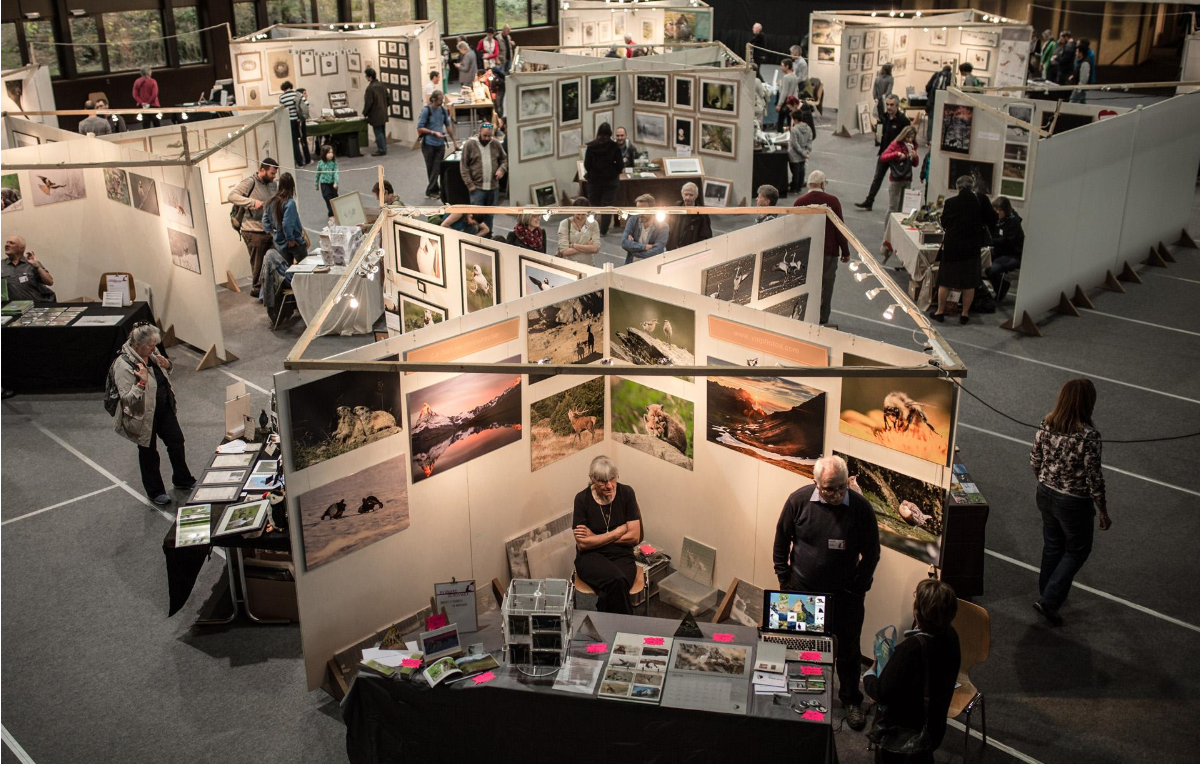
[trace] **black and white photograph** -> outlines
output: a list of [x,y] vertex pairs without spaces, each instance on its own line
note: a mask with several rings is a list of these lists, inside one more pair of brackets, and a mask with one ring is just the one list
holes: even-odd
[[582,132],[582,127],[575,127],[567,129],[560,129],[558,133],[558,149],[557,156],[560,158],[578,158],[583,145]]
[[446,286],[445,267],[444,236],[428,232],[396,223],[394,227],[394,243],[396,256],[395,273],[442,286]]
[[974,107],[968,105],[945,103],[943,107],[941,142],[940,146],[942,151],[965,154],[969,154],[971,148]]
[[553,156],[555,152],[554,127],[552,122],[544,123],[519,127],[518,142],[518,156],[521,162],[548,156]]
[[753,295],[753,279],[756,254],[749,254],[703,270],[701,274],[702,293],[709,297],[745,305],[749,303]]
[[399,373],[393,372],[347,372],[339,373],[289,389],[286,396],[290,417],[290,434],[292,445],[292,469],[298,471],[401,432],[402,422],[402,404]]
[[656,112],[634,111],[633,116],[634,127],[632,139],[635,145],[668,146],[668,114]]
[[695,121],[693,117],[677,116],[673,116],[673,145],[677,148],[685,147],[689,149],[694,149],[694,137]]
[[555,180],[549,180],[531,185],[530,192],[531,204],[541,207],[551,207],[556,205],[558,200],[557,183]]
[[558,95],[558,125],[563,126],[575,125],[582,122],[582,79],[577,77],[557,81]]
[[787,317],[796,320],[804,320],[809,296],[808,294],[802,294],[763,309],[766,312]]
[[714,207],[726,207],[729,203],[732,185],[731,181],[714,178],[710,177],[706,177],[703,182],[703,187],[702,192],[705,206]]
[[811,244],[810,236],[782,245],[766,249],[762,253],[759,271],[758,299],[763,299],[806,284]]
[[521,122],[525,122],[548,118],[553,115],[554,89],[553,83],[546,82],[519,88],[518,93],[518,117]]
[[198,247],[198,242],[195,236],[169,228],[167,230],[169,247],[173,264],[186,270],[199,274],[201,270]]
[[619,104],[619,76],[615,74],[604,74],[602,75],[592,75],[588,77],[588,108],[594,108]]
[[654,107],[668,107],[668,88],[669,76],[656,74],[634,74],[634,104],[639,105],[648,105]]

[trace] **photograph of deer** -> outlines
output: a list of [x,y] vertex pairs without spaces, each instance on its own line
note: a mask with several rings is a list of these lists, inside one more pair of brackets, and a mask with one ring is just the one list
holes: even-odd
[[[529,311],[527,315],[527,349],[530,362],[546,361],[555,364],[585,364],[597,361],[604,357],[605,342],[604,291],[596,291]],[[531,375],[530,384],[552,377],[552,375]]]
[[535,471],[602,441],[605,433],[606,415],[603,378],[597,378],[533,403],[530,408],[531,452],[531,471]]
[[400,433],[402,429],[402,403],[399,374],[392,372],[343,372],[291,389],[287,395],[290,412],[293,470],[301,470],[370,443]]

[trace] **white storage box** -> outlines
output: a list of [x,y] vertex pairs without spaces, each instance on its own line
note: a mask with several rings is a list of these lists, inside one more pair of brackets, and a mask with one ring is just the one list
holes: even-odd
[[719,599],[719,593],[718,589],[695,582],[686,576],[683,572],[678,571],[666,577],[659,583],[658,592],[661,601],[672,606],[695,615],[715,607]]

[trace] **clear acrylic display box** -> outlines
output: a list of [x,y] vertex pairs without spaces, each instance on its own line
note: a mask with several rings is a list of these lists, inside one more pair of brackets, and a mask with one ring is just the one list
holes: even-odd
[[508,664],[516,666],[558,668],[566,663],[571,640],[571,620],[573,612],[573,583],[566,579],[512,579],[501,610],[505,657]]

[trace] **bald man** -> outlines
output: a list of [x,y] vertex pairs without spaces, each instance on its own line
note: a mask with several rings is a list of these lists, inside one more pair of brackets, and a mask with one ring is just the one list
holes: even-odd
[[50,273],[38,260],[33,252],[26,252],[26,243],[22,236],[12,235],[5,242],[5,250],[6,258],[3,264],[3,278],[7,284],[8,298],[12,300],[53,301],[56,295],[49,288],[55,282]]

